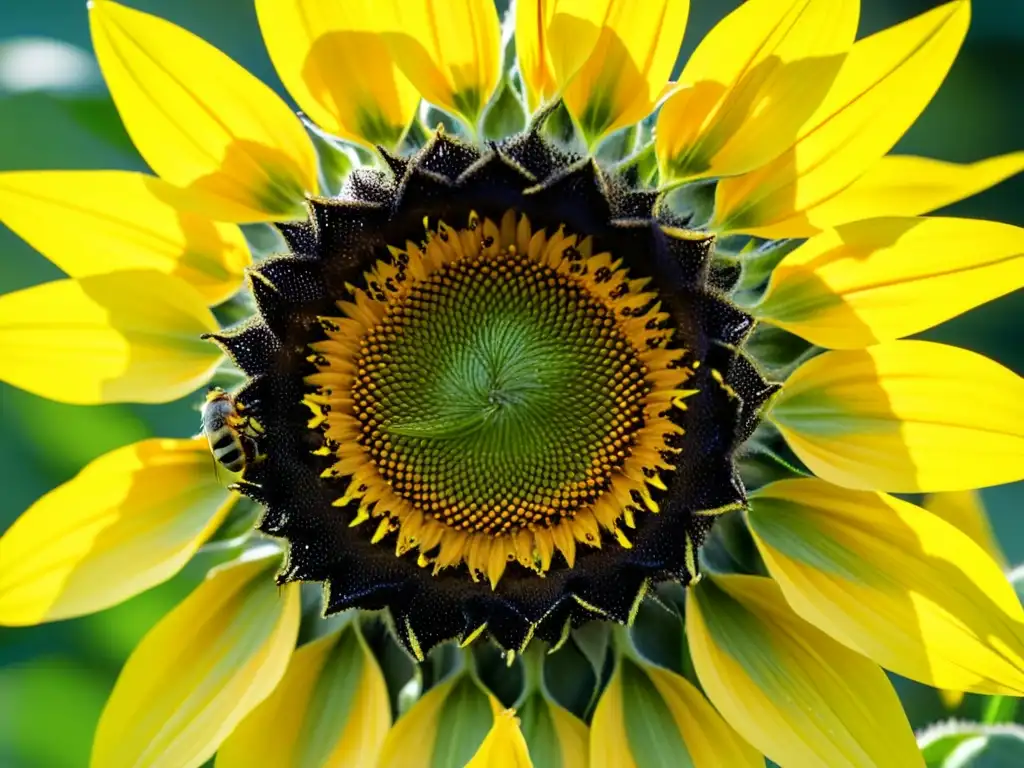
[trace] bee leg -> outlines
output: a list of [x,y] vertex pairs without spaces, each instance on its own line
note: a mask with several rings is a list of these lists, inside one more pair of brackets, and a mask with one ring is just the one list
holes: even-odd
[[258,463],[266,459],[266,454],[260,452],[257,442],[251,434],[244,432],[239,435],[240,442],[241,442],[248,462],[253,463]]

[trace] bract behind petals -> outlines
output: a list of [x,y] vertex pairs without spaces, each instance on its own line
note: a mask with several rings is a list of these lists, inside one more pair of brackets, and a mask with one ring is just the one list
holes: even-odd
[[376,660],[357,628],[349,626],[300,646],[291,657],[285,675],[272,694],[243,720],[219,749],[216,760],[216,768],[249,768],[260,764],[277,768],[317,768],[324,766],[374,765],[391,721],[390,706],[386,684]]

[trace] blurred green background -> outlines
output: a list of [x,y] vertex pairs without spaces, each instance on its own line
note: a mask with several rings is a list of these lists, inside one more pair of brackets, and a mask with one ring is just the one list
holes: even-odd
[[[212,561],[195,562],[175,579],[120,606],[91,617],[27,629],[0,628],[0,767],[71,768],[87,765],[92,732],[120,667],[135,643],[156,620],[190,590]],[[133,148],[108,97],[91,50],[84,0],[3,1],[0,5],[0,170],[55,169],[146,169]],[[1024,148],[1024,0],[975,0],[971,29],[963,51],[933,102],[895,150],[962,162]],[[106,451],[150,435],[183,437],[198,431],[196,398],[164,406],[75,407],[50,402],[0,384],[0,532],[45,491],[73,476],[87,462]],[[174,20],[215,44],[283,94],[262,44],[251,0],[132,0],[129,4]],[[1024,371],[1024,296],[1016,295],[988,304],[923,336],[975,349],[1020,372]],[[0,225],[0,294],[62,276],[54,266]],[[1018,518],[1024,505],[1024,483],[984,491],[999,539],[1013,564],[1024,561],[1024,528]],[[948,209],[948,214],[993,219],[1024,225],[1024,175]],[[863,0],[862,36],[940,4],[935,0]],[[691,0],[691,18],[680,62],[715,21],[738,4],[736,0]],[[934,692],[923,687],[899,682],[915,728],[945,715]],[[960,715],[971,714],[980,705],[969,696]]]

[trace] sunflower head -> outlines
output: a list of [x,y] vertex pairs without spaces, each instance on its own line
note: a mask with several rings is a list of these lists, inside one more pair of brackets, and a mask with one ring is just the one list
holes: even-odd
[[438,131],[418,153],[403,159],[382,151],[388,169],[355,171],[337,199],[311,199],[309,220],[279,227],[292,253],[267,261],[249,273],[259,315],[241,328],[214,336],[251,380],[237,397],[260,415],[267,461],[249,469],[241,488],[267,507],[260,529],[289,541],[289,557],[280,579],[324,581],[328,610],[389,608],[403,643],[418,658],[443,639],[472,639],[486,631],[507,649],[519,651],[536,635],[557,643],[573,625],[597,618],[627,621],[651,584],[670,579],[688,583],[697,576],[697,552],[716,514],[742,506],[745,496],[734,465],[734,452],[756,427],[762,406],[774,390],[738,348],[752,330],[752,319],[725,299],[721,277],[714,272],[714,236],[687,229],[685,218],[660,204],[658,194],[586,157],[564,151],[542,135],[543,116],[528,131],[480,149]]
[[[971,4],[955,0],[858,41],[859,0],[744,0],[676,68],[689,0],[518,0],[502,22],[493,0],[254,0],[269,56],[301,115],[224,54],[180,27],[109,0],[90,3],[93,48],[127,132],[155,175],[114,171],[0,173],[0,217],[69,276],[0,297],[0,379],[72,404],[197,400],[203,436],[139,441],[102,456],[38,501],[0,539],[0,624],[30,624],[102,610],[172,577],[196,556],[220,564],[140,642],[121,675],[98,726],[92,765],[216,765],[542,766],[737,766],[789,765],[922,766],[925,759],[884,669],[950,692],[1024,696],[1024,616],[974,490],[1024,476],[1024,385],[1018,375],[976,353],[908,337],[1024,285],[1024,230],[1003,223],[921,216],[1024,169],[1020,152],[965,165],[887,154],[933,96],[965,35]],[[921,507],[893,494],[927,494]]]

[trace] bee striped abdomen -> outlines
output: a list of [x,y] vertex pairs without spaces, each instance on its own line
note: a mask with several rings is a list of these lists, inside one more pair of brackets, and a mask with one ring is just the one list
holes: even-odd
[[212,389],[208,394],[203,408],[202,419],[203,432],[207,439],[214,459],[230,472],[237,473],[244,471],[249,458],[243,439],[243,427],[247,422],[245,418],[241,417],[231,396],[219,389]]
[[244,468],[246,461],[245,453],[240,439],[231,433],[228,428],[224,428],[211,447],[215,459],[231,472],[239,472]]

